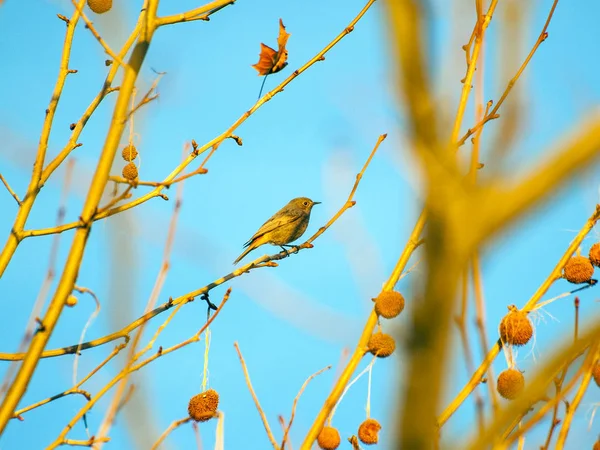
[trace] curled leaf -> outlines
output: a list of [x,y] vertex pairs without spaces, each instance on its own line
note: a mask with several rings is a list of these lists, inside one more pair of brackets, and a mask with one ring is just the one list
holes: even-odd
[[285,27],[281,19],[279,21],[279,35],[277,41],[278,45],[278,49],[277,51],[261,42],[261,49],[258,63],[252,65],[258,72],[258,76],[263,76],[278,72],[284,68],[287,64],[288,52],[285,47],[290,34],[286,32]]

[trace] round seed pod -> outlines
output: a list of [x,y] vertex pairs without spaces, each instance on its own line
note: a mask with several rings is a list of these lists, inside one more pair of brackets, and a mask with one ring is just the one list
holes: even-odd
[[385,334],[381,332],[373,333],[368,344],[368,349],[372,354],[382,358],[388,357],[394,352],[395,348],[395,341],[391,335]]
[[112,7],[112,0],[87,0],[87,3],[89,7],[93,12],[97,14],[101,14],[105,13],[111,9]]
[[598,387],[599,386],[600,388],[600,361],[596,362],[592,370],[592,375]]
[[341,440],[340,435],[337,429],[329,426],[325,426],[318,435],[317,442],[319,446],[322,450],[334,450],[338,448],[340,444]]
[[592,245],[589,252],[589,259],[593,266],[600,267],[600,242]]
[[215,390],[210,389],[191,398],[188,407],[188,411],[189,415],[193,420],[203,422],[215,417],[219,401],[219,395]]
[[593,275],[594,271],[593,265],[587,257],[579,256],[574,256],[567,262],[563,270],[563,277],[568,281],[572,283],[577,284],[588,282]]
[[138,155],[138,152],[136,148],[133,144],[131,144],[123,148],[122,153],[122,158],[126,161],[130,162],[134,160]]
[[375,300],[375,312],[380,316],[389,319],[396,317],[403,311],[405,304],[404,296],[396,291],[382,291]]
[[123,169],[122,172],[123,177],[128,180],[130,181],[134,181],[138,176],[138,170],[136,166],[133,162],[129,162]]
[[526,313],[517,309],[515,305],[509,305],[509,313],[502,318],[499,329],[502,341],[508,344],[519,346],[525,345],[531,338],[533,334],[533,327],[531,322]]
[[499,374],[497,382],[497,390],[500,395],[506,399],[512,400],[518,397],[521,393],[523,391],[525,382],[523,374],[519,371],[515,369],[507,369]]
[[381,428],[381,426],[377,420],[369,418],[362,422],[358,430],[358,437],[363,444],[370,445],[378,443],[378,434]]
[[70,307],[74,307],[78,302],[78,298],[74,295],[70,295],[67,299],[65,303],[66,306]]

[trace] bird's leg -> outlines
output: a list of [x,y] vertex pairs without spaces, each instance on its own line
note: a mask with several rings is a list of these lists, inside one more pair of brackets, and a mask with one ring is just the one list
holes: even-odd
[[280,248],[286,253],[286,257],[289,257],[290,255],[289,251],[286,249],[284,245],[280,245]]
[[[299,251],[299,247],[295,245],[290,245],[286,244],[281,246],[282,248],[285,247],[293,248],[294,250],[294,254],[297,254]],[[288,254],[289,256],[289,251]],[[287,253],[287,250],[286,251]]]

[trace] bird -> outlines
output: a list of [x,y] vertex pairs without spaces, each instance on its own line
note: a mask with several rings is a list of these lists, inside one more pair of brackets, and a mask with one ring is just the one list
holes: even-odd
[[266,243],[279,246],[287,253],[286,245],[301,237],[307,228],[313,206],[321,203],[312,200],[306,197],[299,197],[293,199],[270,218],[259,229],[243,246],[247,249],[232,263],[235,265],[251,251]]

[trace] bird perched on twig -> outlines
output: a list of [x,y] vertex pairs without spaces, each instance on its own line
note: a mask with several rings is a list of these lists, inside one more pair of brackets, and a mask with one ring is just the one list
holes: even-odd
[[232,264],[236,264],[250,252],[260,246],[267,243],[279,246],[287,253],[286,245],[301,237],[308,225],[312,207],[321,202],[315,202],[308,198],[304,197],[299,197],[292,200],[263,224],[260,228],[244,246],[246,249]]

